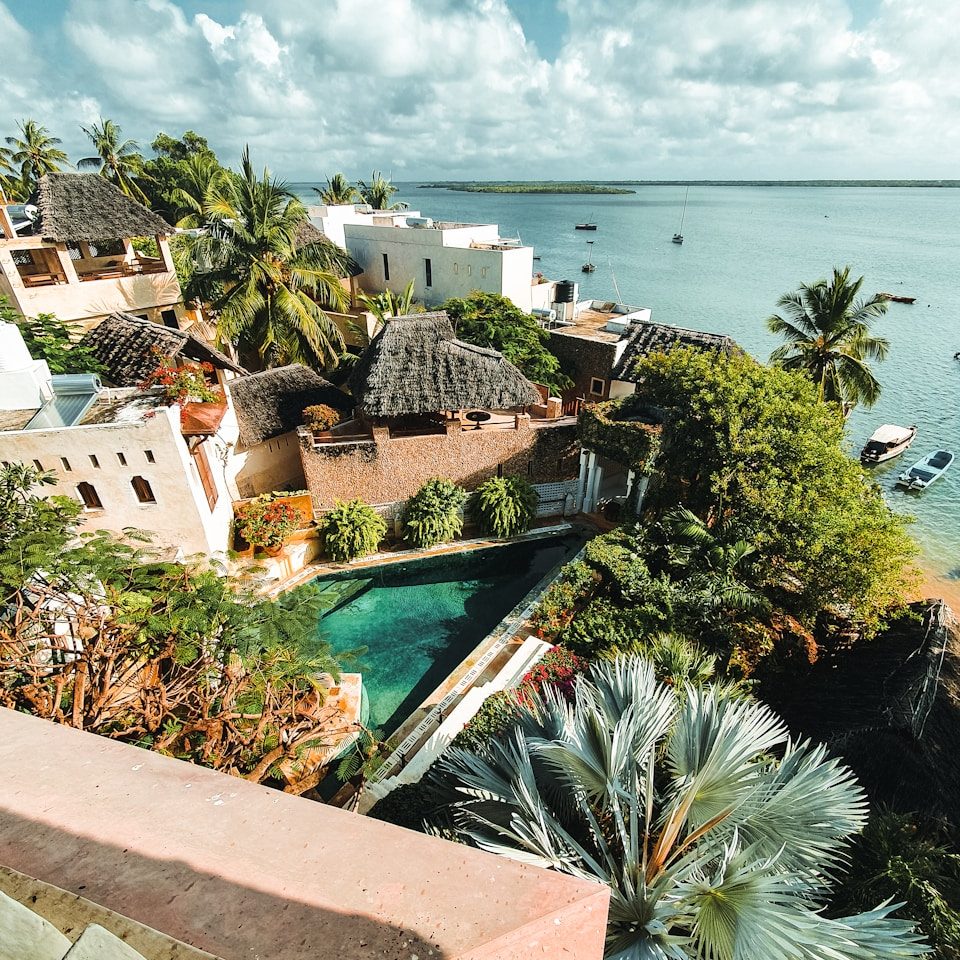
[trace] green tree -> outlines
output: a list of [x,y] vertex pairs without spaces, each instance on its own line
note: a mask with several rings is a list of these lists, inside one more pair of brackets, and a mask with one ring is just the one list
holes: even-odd
[[370,182],[358,181],[357,186],[362,202],[369,204],[374,210],[401,210],[406,209],[408,205],[404,202],[397,202],[391,203],[391,199],[398,189],[388,178],[383,177],[380,171],[374,170]]
[[169,181],[168,197],[177,214],[176,225],[182,228],[200,228],[207,224],[207,210],[217,192],[223,190],[229,179],[229,172],[223,168],[211,153],[194,153],[177,163],[177,176]]
[[422,306],[416,305],[414,299],[414,281],[410,281],[401,294],[389,289],[377,294],[361,293],[358,298],[359,305],[374,315],[375,323],[373,332],[355,323],[351,327],[364,344],[368,344],[382,328],[388,318],[408,315],[417,309],[422,310]]
[[694,513],[711,531],[722,521],[725,544],[742,540],[756,548],[750,568],[758,574],[753,584],[769,596],[773,590],[787,609],[809,622],[826,607],[857,621],[867,635],[876,630],[892,610],[902,605],[916,548],[907,532],[908,521],[889,511],[877,486],[844,451],[843,419],[837,407],[820,401],[811,382],[801,374],[763,366],[747,356],[676,350],[639,361],[637,399],[664,412],[667,426],[644,507],[647,516],[659,517],[682,505]]
[[101,118],[100,122],[87,127],[80,126],[93,145],[97,155],[81,159],[77,165],[79,169],[87,169],[98,168],[99,175],[111,181],[126,195],[143,203],[148,203],[148,198],[135,179],[143,173],[143,158],[140,153],[138,143],[131,139],[122,139],[122,130],[113,120]]
[[904,901],[902,914],[915,920],[934,948],[936,957],[942,960],[953,960],[960,955],[960,855],[956,851],[956,843],[937,825],[924,822],[916,816],[883,811],[873,815],[863,832],[851,845],[849,869],[831,900],[831,911],[839,913],[865,909],[868,904],[881,900]]
[[191,131],[186,131],[179,140],[164,133],[159,133],[150,146],[156,156],[144,161],[140,185],[148,198],[150,205],[171,223],[188,227],[201,226],[204,222],[203,205],[206,199],[206,186],[215,174],[219,176],[227,173],[204,138]]
[[772,353],[771,360],[789,370],[803,371],[816,385],[820,399],[840,404],[845,413],[859,402],[871,407],[880,396],[881,388],[869,365],[868,360],[883,361],[888,353],[889,341],[870,333],[871,324],[886,312],[887,300],[878,293],[866,300],[856,298],[865,278],[851,280],[849,265],[842,270],[834,269],[831,280],[818,280],[780,298],[778,304],[784,315],[776,314],[768,318],[767,325],[772,332],[783,337],[787,342]]
[[310,749],[334,743],[352,731],[335,708],[324,706],[323,672],[338,676],[338,665],[316,631],[318,613],[326,604],[320,588],[312,586],[268,602],[206,565],[163,563],[142,547],[143,536],[129,532],[125,543],[105,533],[77,538],[76,524],[81,505],[67,497],[40,497],[54,477],[16,463],[0,470],[0,705],[202,764],[252,781],[284,784],[289,792],[301,792],[316,783],[319,774],[306,761]]
[[5,138],[9,151],[8,162],[19,170],[22,182],[28,193],[32,193],[42,176],[48,173],[57,172],[70,165],[68,155],[58,147],[63,142],[58,138],[52,137],[46,127],[31,119],[18,121],[19,136],[9,136]]
[[11,307],[4,297],[0,296],[0,321],[18,324],[25,343],[34,359],[46,360],[53,374],[103,373],[104,368],[91,349],[73,341],[68,326],[52,314],[42,313],[34,318],[24,317]]
[[532,315],[524,313],[507,298],[497,294],[475,291],[465,298],[451,298],[439,307],[447,312],[459,338],[469,343],[498,350],[530,380],[545,386],[553,393],[558,393],[572,385],[572,381],[562,372],[559,360],[548,350],[549,335]]
[[342,334],[323,308],[346,309],[348,298],[340,279],[348,275],[351,262],[347,253],[326,239],[305,243],[298,242],[298,232],[307,221],[306,207],[288,192],[284,183],[273,179],[268,169],[258,178],[245,149],[239,175],[229,176],[205,201],[204,210],[210,229],[191,240],[195,269],[189,294],[208,300],[216,314],[219,341],[235,343],[246,365],[277,366],[298,362],[322,368],[335,366],[344,348]]
[[927,952],[911,922],[892,918],[893,906],[881,905],[862,913],[827,920],[820,912],[843,865],[846,841],[866,823],[866,799],[852,773],[827,756],[823,747],[792,740],[783,722],[766,707],[716,687],[688,688],[682,701],[669,686],[657,684],[649,662],[624,658],[595,665],[575,686],[572,706],[550,688],[520,708],[512,729],[476,753],[452,747],[439,763],[438,784],[446,792],[454,830],[463,840],[516,860],[607,884],[611,893],[605,953],[608,958],[646,960],[810,960],[828,956],[836,960],[900,960]]
[[348,561],[375,552],[388,531],[386,521],[369,505],[358,499],[347,501],[336,501],[335,506],[324,514],[319,523],[320,536],[328,556],[335,561]]
[[327,178],[327,186],[323,189],[313,188],[323,203],[331,205],[350,204],[357,202],[362,198],[356,186],[349,182],[342,173],[338,172]]

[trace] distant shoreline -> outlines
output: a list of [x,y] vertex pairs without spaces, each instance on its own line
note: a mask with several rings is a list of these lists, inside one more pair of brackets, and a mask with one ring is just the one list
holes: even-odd
[[520,193],[634,193],[634,190],[602,189],[641,186],[758,187],[889,187],[924,188],[960,188],[960,180],[855,180],[627,180],[605,181],[437,181],[418,183],[419,188],[449,189],[467,192]]

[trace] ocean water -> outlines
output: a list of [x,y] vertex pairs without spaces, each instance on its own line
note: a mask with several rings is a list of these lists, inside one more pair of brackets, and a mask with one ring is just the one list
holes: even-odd
[[[541,258],[535,266],[551,278],[577,280],[583,298],[613,299],[652,308],[654,320],[732,335],[745,350],[764,361],[779,343],[763,324],[781,294],[829,274],[834,266],[850,265],[854,276],[864,275],[864,293],[883,291],[917,297],[914,306],[892,304],[875,329],[891,341],[889,359],[875,368],[884,390],[875,408],[855,410],[848,425],[850,451],[856,454],[875,427],[886,422],[918,426],[918,435],[910,451],[875,473],[892,508],[915,517],[914,531],[927,566],[940,575],[960,578],[960,462],[923,493],[906,493],[892,488],[899,470],[935,449],[953,450],[960,458],[960,362],[952,358],[960,349],[960,190],[927,188],[690,187],[681,247],[669,242],[679,225],[685,187],[643,186],[632,196],[558,196],[469,194],[402,183],[399,197],[428,217],[500,224],[502,236],[519,236]],[[589,239],[593,239],[594,274],[581,274]],[[596,233],[574,231],[575,222],[596,221]]]

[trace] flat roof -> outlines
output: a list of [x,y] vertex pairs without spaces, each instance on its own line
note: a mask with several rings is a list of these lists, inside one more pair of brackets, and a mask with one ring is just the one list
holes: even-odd
[[601,960],[610,890],[606,886],[538,868],[274,790],[155,753],[5,709],[0,711],[0,864],[75,893],[226,960],[310,960],[334,954],[342,960],[376,957],[523,960],[535,956]]
[[[38,431],[59,431],[84,426],[118,423],[140,422],[148,412],[166,406],[159,391],[145,392],[137,388],[114,388],[101,390],[87,410],[74,424],[59,426],[53,423],[36,427]],[[38,408],[0,411],[0,432],[14,432],[24,430],[38,412]]]

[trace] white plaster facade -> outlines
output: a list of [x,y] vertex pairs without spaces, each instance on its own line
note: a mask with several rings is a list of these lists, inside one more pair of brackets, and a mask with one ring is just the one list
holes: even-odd
[[453,223],[422,217],[418,211],[373,211],[362,206],[341,205],[311,208],[311,218],[331,240],[346,248],[363,271],[358,283],[368,293],[377,293],[389,289],[400,292],[413,280],[415,298],[428,306],[435,306],[452,297],[463,297],[476,290],[503,295],[527,313],[545,297],[536,297],[533,273],[533,248],[500,236],[498,225]]
[[305,482],[297,431],[293,430],[249,447],[238,443],[230,459],[228,467],[228,477],[234,488],[238,499],[253,497],[269,491],[303,489]]

